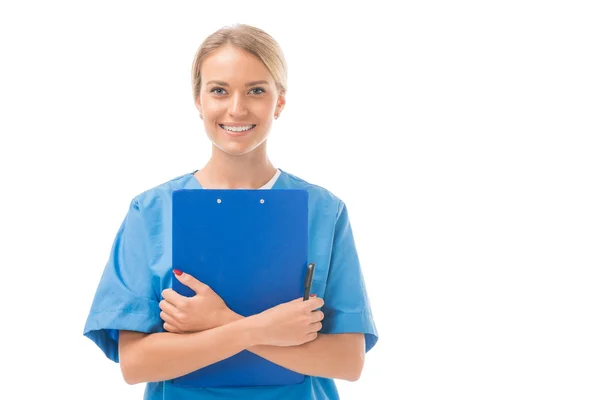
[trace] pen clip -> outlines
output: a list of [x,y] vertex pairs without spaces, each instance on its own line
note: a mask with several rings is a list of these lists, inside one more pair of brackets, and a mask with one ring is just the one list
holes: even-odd
[[305,288],[310,288],[312,283],[314,273],[315,263],[310,263],[307,268],[304,285]]

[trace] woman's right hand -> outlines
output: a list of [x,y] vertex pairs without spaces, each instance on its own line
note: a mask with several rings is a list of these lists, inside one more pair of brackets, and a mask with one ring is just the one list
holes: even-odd
[[311,297],[305,301],[301,298],[285,303],[276,306],[254,316],[258,328],[260,332],[261,344],[277,346],[291,346],[300,345],[313,340],[317,338],[317,332],[322,328],[323,312],[319,310],[313,311],[325,305],[323,299],[316,297]]

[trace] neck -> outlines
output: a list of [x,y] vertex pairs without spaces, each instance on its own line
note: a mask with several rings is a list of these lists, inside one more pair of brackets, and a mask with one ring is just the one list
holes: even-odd
[[256,189],[262,187],[272,178],[276,171],[276,169],[269,160],[266,153],[266,146],[262,146],[247,154],[240,156],[232,156],[224,152],[213,145],[213,149],[211,157],[203,169],[198,171],[195,176],[203,187],[207,189]]

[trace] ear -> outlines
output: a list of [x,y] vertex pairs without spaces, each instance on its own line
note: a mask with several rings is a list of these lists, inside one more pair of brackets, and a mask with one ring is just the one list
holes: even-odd
[[195,101],[196,108],[198,109],[199,113],[201,119],[203,119],[203,112],[202,105],[200,100],[200,96],[198,96]]
[[285,106],[286,102],[285,97],[285,92],[280,92],[278,96],[278,98],[274,115],[278,116],[280,115],[282,111]]

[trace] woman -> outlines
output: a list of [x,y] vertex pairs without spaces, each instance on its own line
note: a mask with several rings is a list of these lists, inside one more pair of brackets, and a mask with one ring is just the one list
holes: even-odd
[[[202,169],[183,175],[136,196],[119,230],[93,302],[84,333],[97,344],[110,359],[120,363],[125,381],[131,384],[146,382],[145,399],[339,399],[333,379],[358,380],[363,367],[365,354],[377,342],[377,335],[355,247],[347,209],[342,201],[328,191],[274,167],[267,156],[266,141],[274,119],[279,117],[285,105],[286,83],[286,64],[278,44],[265,32],[245,24],[218,30],[203,42],[195,57],[192,74],[194,99],[206,132],[213,144],[211,158]],[[312,288],[314,295],[307,301],[298,299],[245,318],[234,313],[210,287],[171,266],[171,202],[174,189],[228,189],[303,189],[309,193],[309,259],[316,262]],[[237,354],[245,349],[288,369],[307,376],[302,383],[296,385],[218,388],[185,388],[177,386],[172,380]],[[195,297],[182,297],[171,289],[174,277],[195,291]]]

